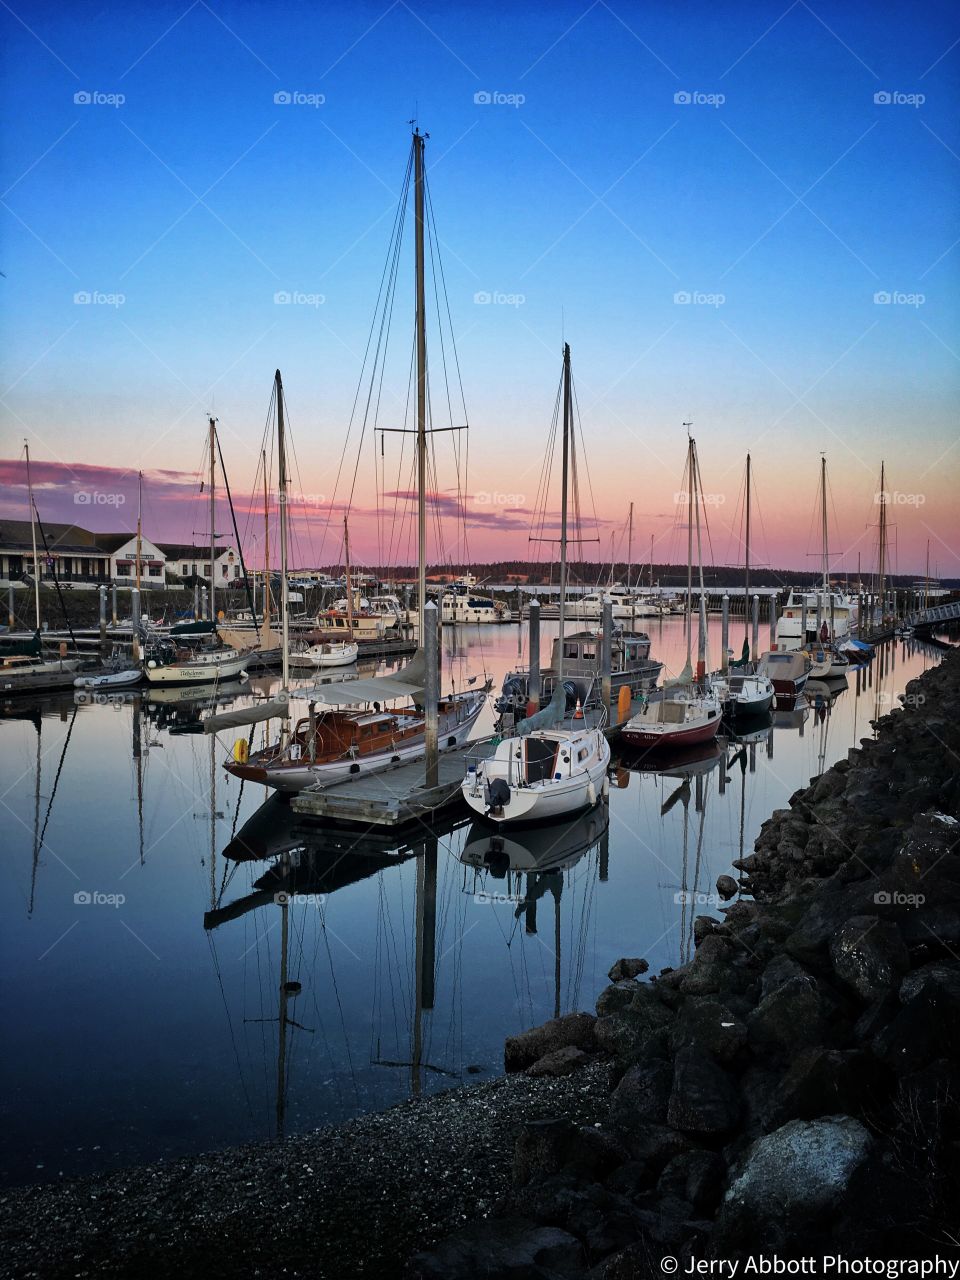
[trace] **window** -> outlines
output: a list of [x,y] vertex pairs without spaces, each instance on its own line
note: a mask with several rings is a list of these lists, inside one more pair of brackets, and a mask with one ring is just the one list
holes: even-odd
[[239,565],[234,565],[234,578],[239,579],[241,571]]
[[184,563],[182,566],[182,576],[189,576],[190,568],[188,564]]
[[575,643],[564,643],[564,657],[566,658],[575,659],[579,657],[579,646]]
[[161,576],[162,566],[158,564],[150,564],[149,569],[149,577],[159,578]]
[[223,578],[228,578],[229,567],[226,563],[221,566],[221,574]]
[[582,648],[582,655],[583,659],[592,661],[596,659],[597,654],[596,647],[592,645],[584,645]]
[[128,564],[118,563],[117,568],[117,577],[126,577],[131,575],[131,566]]

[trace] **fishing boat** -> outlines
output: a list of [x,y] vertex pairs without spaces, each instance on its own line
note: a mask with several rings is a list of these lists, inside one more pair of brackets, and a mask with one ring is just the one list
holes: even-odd
[[729,717],[762,715],[772,707],[775,697],[775,690],[769,677],[757,671],[751,657],[748,606],[750,598],[750,566],[752,464],[749,452],[746,458],[745,491],[744,586],[744,640],[741,658],[710,676],[711,689],[720,699],[725,714]]
[[[566,695],[566,709],[572,711],[579,700],[582,710],[602,709],[603,676],[601,667],[603,634],[601,630],[581,630],[554,640],[550,665],[541,673],[541,693],[546,702],[552,697],[562,667],[562,682]],[[646,632],[630,633],[615,628],[611,637],[611,705],[619,706],[622,689],[628,688],[631,701],[656,687],[664,664],[649,657],[651,642]],[[525,715],[530,696],[530,674],[527,669],[506,674],[495,708],[502,716],[519,718]]]
[[[611,749],[601,728],[588,728],[583,719],[573,719],[571,729],[561,727],[567,711],[564,683],[568,529],[567,524],[569,465],[573,429],[570,348],[565,342],[563,350],[562,394],[562,475],[561,485],[559,657],[553,695],[547,707],[520,720],[511,736],[504,737],[486,760],[468,760],[462,787],[463,798],[474,812],[499,824],[544,820],[573,814],[596,805],[605,788]],[[556,416],[550,436],[555,440]]]
[[[626,722],[621,731],[622,740],[629,745],[657,749],[673,749],[683,745],[694,745],[705,742],[716,736],[721,722],[721,704],[706,678],[706,613],[700,521],[699,496],[702,490],[695,440],[688,433],[687,484],[688,506],[688,538],[686,616],[686,664],[677,680],[654,697],[644,697],[639,711]],[[694,528],[696,532],[696,546],[699,580],[699,630],[696,681],[692,669],[692,640],[693,548]]]

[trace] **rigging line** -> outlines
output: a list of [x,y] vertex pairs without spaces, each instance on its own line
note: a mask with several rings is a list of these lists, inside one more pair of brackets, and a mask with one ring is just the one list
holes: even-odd
[[75,704],[61,753],[43,825],[38,842],[38,851],[43,849],[45,834],[51,814],[56,793],[70,740],[80,706]]
[[256,1117],[245,1078],[233,1021],[230,1011],[223,980],[221,967],[214,940],[212,930],[205,930],[206,939],[213,960],[215,973],[227,1023],[232,1048],[247,1112],[252,1123],[256,1124]]

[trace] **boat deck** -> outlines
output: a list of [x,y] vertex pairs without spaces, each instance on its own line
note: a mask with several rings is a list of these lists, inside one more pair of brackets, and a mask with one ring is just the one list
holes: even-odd
[[337,823],[397,827],[424,819],[460,800],[467,757],[485,758],[494,752],[493,739],[484,739],[440,752],[438,764],[438,786],[428,788],[424,785],[425,762],[421,759],[375,773],[363,774],[320,788],[314,788],[299,792],[291,800],[292,809],[301,817]]

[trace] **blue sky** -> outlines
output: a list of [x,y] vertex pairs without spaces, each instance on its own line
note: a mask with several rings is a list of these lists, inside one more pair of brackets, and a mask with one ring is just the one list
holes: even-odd
[[[863,540],[882,456],[898,489],[924,496],[900,515],[901,553],[914,569],[932,528],[944,572],[955,572],[958,354],[958,22],[954,7],[861,4],[417,5],[187,4],[173,6],[16,4],[4,14],[3,386],[4,457],[15,458],[24,434],[38,456],[63,462],[191,470],[198,462],[206,408],[215,406],[239,485],[251,479],[275,366],[283,368],[306,486],[329,490],[358,376],[415,114],[430,135],[427,157],[471,422],[474,485],[508,487],[533,500],[565,335],[572,345],[595,489],[617,521],[634,498],[642,537],[663,533],[683,462],[683,420],[694,420],[706,483],[735,497],[746,449],[752,447],[776,560],[803,564],[819,451],[828,451],[844,545]],[[321,305],[275,305],[277,291],[324,296]],[[323,99],[322,105],[274,102],[278,92]],[[124,300],[76,305],[80,292]],[[514,302],[475,303],[476,294],[508,295]],[[78,92],[125,99],[76,103]]]

